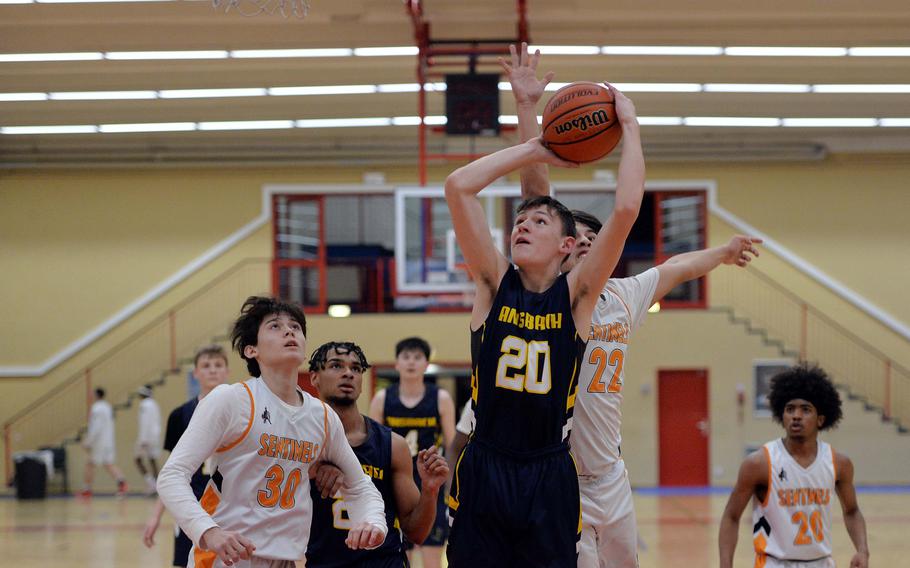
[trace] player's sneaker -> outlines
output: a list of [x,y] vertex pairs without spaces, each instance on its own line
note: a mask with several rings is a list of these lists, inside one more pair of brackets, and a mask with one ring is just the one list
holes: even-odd
[[78,497],[85,498],[91,498],[92,496],[92,491],[89,489],[85,489],[76,494]]

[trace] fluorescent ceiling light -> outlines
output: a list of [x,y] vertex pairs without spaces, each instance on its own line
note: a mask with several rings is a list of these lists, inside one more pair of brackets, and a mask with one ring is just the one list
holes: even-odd
[[401,47],[376,47],[356,48],[352,49],[355,56],[402,56],[417,55],[419,51],[416,46],[403,46]]
[[0,54],[0,62],[35,62],[58,61],[78,61],[99,60],[103,59],[103,54],[99,52],[70,52],[68,53],[10,53]]
[[858,93],[867,94],[910,93],[910,84],[857,84],[853,85],[845,84],[819,84],[812,87],[813,92],[818,93]]
[[518,125],[518,119],[517,115],[499,115],[499,124],[504,125]]
[[807,84],[745,84],[723,83],[710,83],[702,85],[705,92],[742,93],[807,93],[811,91],[811,86]]
[[139,2],[162,1],[173,1],[171,0],[34,0],[35,3],[94,3],[117,2]]
[[13,135],[20,134],[59,134],[82,133],[96,133],[98,128],[94,125],[55,125],[53,126],[30,126],[8,127],[0,127],[0,133]]
[[346,127],[358,127],[387,126],[392,125],[392,118],[377,117],[375,118],[365,117],[367,118],[348,118],[326,119],[308,119],[296,121],[296,127],[301,128],[323,128]]
[[17,101],[42,101],[47,100],[48,96],[47,93],[0,93],[0,101],[4,102]]
[[596,55],[600,53],[600,48],[597,46],[561,46],[536,45],[528,47],[529,53],[533,54],[536,50],[540,50],[541,54],[548,55]]
[[159,97],[167,99],[190,98],[227,97],[250,97],[265,96],[268,94],[266,88],[232,88],[230,89],[195,89],[173,90],[165,90],[159,91]]
[[374,93],[378,90],[376,85],[340,85],[336,86],[313,86],[291,87],[277,87],[268,89],[268,95],[282,96],[299,95],[329,95],[352,94],[367,94]]
[[344,304],[335,304],[328,306],[327,314],[331,317],[338,318],[343,318],[351,316],[351,306]]
[[420,84],[416,83],[409,83],[405,84],[385,84],[377,85],[377,92],[384,93],[393,93],[416,92],[420,91]]
[[198,129],[203,131],[220,130],[248,130],[271,129],[289,129],[294,127],[294,121],[290,120],[268,120],[264,121],[222,121],[198,122]]
[[601,47],[602,54],[623,55],[685,55],[714,56],[723,54],[723,48],[710,46],[608,46]]
[[99,125],[99,131],[103,133],[123,133],[146,132],[163,132],[192,131],[196,130],[196,123],[192,122],[176,122],[172,123],[147,123],[125,124],[103,124]]
[[392,117],[391,122],[393,126],[416,126],[420,124],[420,118],[416,116],[408,116],[404,117]]
[[436,126],[441,125],[445,125],[447,122],[447,116],[426,116],[424,121],[426,125]]
[[153,99],[157,98],[157,91],[95,91],[93,92],[54,92],[48,93],[49,100],[117,100],[140,99]]
[[883,118],[879,120],[879,126],[884,127],[910,127],[910,118]]
[[222,50],[201,50],[197,51],[146,51],[124,52],[105,52],[105,58],[111,60],[165,60],[188,59],[224,59],[228,58],[228,51]]
[[878,125],[878,120],[874,118],[784,118],[781,124],[785,127],[874,127]]
[[686,126],[705,126],[728,127],[773,127],[780,126],[780,119],[776,118],[756,117],[686,117],[683,119]]
[[236,50],[230,51],[230,57],[237,58],[307,58],[330,57],[345,57],[353,55],[353,50],[349,48],[329,48],[327,49],[272,49],[250,50]]
[[701,85],[696,83],[616,83],[614,86],[622,91],[635,92],[701,92]]
[[5,4],[25,4],[32,3],[32,0],[0,0],[0,5]]
[[800,57],[834,57],[847,55],[847,48],[841,47],[784,47],[762,46],[738,46],[725,48],[724,53],[729,56],[747,56]]
[[658,116],[656,117],[638,117],[638,121],[641,126],[679,126],[683,125],[683,117],[662,117]]
[[849,56],[885,57],[906,57],[910,56],[910,47],[853,47],[848,50]]

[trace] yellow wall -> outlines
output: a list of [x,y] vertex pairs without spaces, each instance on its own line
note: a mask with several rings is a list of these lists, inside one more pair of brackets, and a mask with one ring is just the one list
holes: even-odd
[[[37,365],[114,314],[195,257],[259,214],[263,183],[360,183],[361,169],[308,168],[300,169],[49,171],[0,172],[0,292],[6,300],[0,334],[0,365]],[[715,179],[719,203],[905,322],[910,322],[910,310],[901,292],[908,279],[905,259],[910,237],[904,218],[910,199],[901,186],[910,175],[906,160],[884,156],[836,156],[819,163],[753,163],[649,164],[649,180]],[[132,332],[242,258],[268,256],[271,252],[271,230],[266,226],[225,256],[44,378],[0,379],[0,421],[51,389]],[[910,366],[907,344],[775,258],[765,255],[761,268],[904,364]],[[651,403],[629,394],[629,402],[646,410],[627,420],[627,440],[649,450],[629,460],[634,478],[644,484],[654,483],[656,463],[652,388]],[[718,432],[734,432],[724,402],[714,402],[716,377],[746,376],[752,357],[764,357],[763,347],[742,352],[749,360],[730,360],[730,350],[704,350],[722,337],[690,346],[712,369],[712,414],[716,411]],[[418,325],[422,333],[435,335],[440,359],[467,360],[467,333],[461,324],[452,331],[450,316],[426,316]],[[725,455],[717,482],[728,482],[743,440],[719,437],[712,441],[712,456]],[[663,318],[689,320],[675,329],[696,329],[709,314],[676,313],[658,316],[643,330],[634,349],[644,348]],[[387,316],[366,316],[356,338],[374,349],[370,336],[388,337]],[[414,183],[414,169],[371,167],[385,172],[390,183]],[[709,240],[714,245],[726,239],[731,229],[713,218]],[[574,171],[553,173],[555,179],[574,180],[591,179],[590,167]],[[340,323],[321,321],[313,326],[312,345],[317,343],[321,325],[331,332]],[[454,166],[432,170],[430,180],[439,183]],[[653,368],[638,379],[655,381]],[[386,353],[391,347],[376,344],[375,350]],[[405,327],[396,336],[418,332]],[[719,390],[717,396],[730,401],[729,394]],[[637,360],[658,362],[650,354]],[[684,364],[670,358],[668,365]]]

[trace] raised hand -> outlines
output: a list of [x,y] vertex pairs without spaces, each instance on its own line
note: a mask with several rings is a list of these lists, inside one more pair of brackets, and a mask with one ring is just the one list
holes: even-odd
[[421,480],[421,488],[425,488],[429,490],[437,490],[445,484],[449,475],[449,468],[446,459],[438,453],[438,449],[434,446],[419,452],[417,458],[417,467],[419,476]]
[[239,560],[249,560],[256,548],[251,541],[238,532],[232,531],[225,531],[218,527],[213,527],[205,532],[200,540],[200,545],[205,549],[215,552],[219,559],[227,566],[232,566]]
[[741,267],[745,267],[753,258],[749,255],[759,256],[758,250],[755,245],[764,242],[760,238],[742,235],[734,235],[725,247],[723,263],[730,265],[734,264]]
[[618,89],[609,83],[605,82],[604,84],[612,93],[614,97],[616,114],[618,119],[621,123],[635,122],[637,125],[637,119],[636,110],[633,102]]
[[548,85],[555,75],[552,71],[545,74],[544,78],[539,80],[536,75],[540,57],[540,51],[536,50],[534,54],[529,54],[527,43],[523,42],[520,47],[520,53],[514,45],[510,45],[511,63],[507,63],[503,58],[499,58],[499,62],[508,77],[517,105],[536,105]]

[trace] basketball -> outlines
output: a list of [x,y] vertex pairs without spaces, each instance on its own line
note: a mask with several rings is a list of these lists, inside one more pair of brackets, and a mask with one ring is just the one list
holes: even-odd
[[614,99],[611,91],[603,85],[591,82],[575,82],[557,90],[544,109],[543,120],[543,139],[546,144],[556,155],[565,160],[580,163],[596,161],[610,153],[618,143],[622,135],[622,129],[616,116]]

